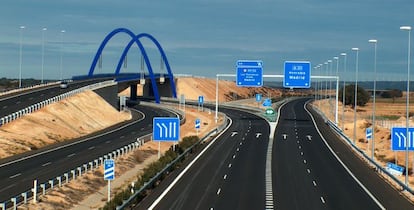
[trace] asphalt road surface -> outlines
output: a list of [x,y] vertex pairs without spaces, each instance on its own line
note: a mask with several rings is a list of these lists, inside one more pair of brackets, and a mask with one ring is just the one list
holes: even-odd
[[[315,126],[310,114],[305,109],[305,103],[308,99],[299,99],[291,102],[282,107],[278,124],[275,134],[275,139],[273,151],[273,185],[275,209],[374,209],[414,209],[413,205],[409,202],[387,183],[382,180],[376,173],[352,153],[351,149],[328,128],[320,117],[316,118],[319,130]],[[321,131],[324,137],[319,136]]]
[[[232,120],[232,125],[192,161],[188,161],[187,167],[183,167],[173,172],[141,202],[134,209],[283,209],[414,209],[413,204],[382,179],[358,157],[353,152],[348,145],[338,138],[319,116],[312,117],[305,107],[306,99],[298,99],[288,103],[281,108],[279,121],[276,128],[273,141],[269,141],[269,126],[267,122],[257,116],[240,111],[222,109]],[[269,142],[273,142],[271,146],[271,193],[269,193],[266,165],[266,152]],[[274,202],[269,202],[269,197]]]
[[[0,202],[9,201],[10,198],[28,190],[33,187],[33,180],[37,179],[39,184],[43,183],[69,172],[73,169],[95,159],[124,146],[136,141],[137,136],[138,137],[152,132],[152,120],[154,116],[169,116],[172,114],[156,108],[143,106],[137,106],[140,112],[136,113],[138,120],[132,121],[120,128],[115,127],[109,128],[96,134],[80,139],[76,139],[71,142],[57,145],[44,149],[6,159],[0,162]],[[143,114],[145,112],[145,119]]]
[[63,93],[86,86],[92,84],[107,80],[109,79],[93,79],[95,80],[77,81],[69,83],[68,88],[64,89],[60,88],[59,85],[47,86],[40,88],[14,93],[10,95],[0,96],[0,118],[8,115],[28,107],[32,105],[54,97]]
[[[154,209],[178,209],[183,210],[187,209],[191,210],[198,209],[265,209],[265,181],[264,183],[265,172],[266,154],[270,130],[267,122],[255,115],[244,112],[233,110],[226,110],[222,109],[232,120],[232,124],[225,133],[215,140],[215,143],[206,147],[205,154],[201,155],[197,161],[182,176],[170,190],[166,190],[175,176],[182,172],[184,167],[180,170],[175,172],[158,187],[143,201],[135,208],[140,209],[147,209],[154,205]],[[155,199],[163,197],[160,202],[154,204]]]

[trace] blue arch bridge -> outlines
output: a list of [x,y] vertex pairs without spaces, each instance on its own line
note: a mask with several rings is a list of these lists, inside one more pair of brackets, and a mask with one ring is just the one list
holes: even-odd
[[[175,81],[166,54],[158,41],[151,35],[146,33],[134,34],[131,30],[124,28],[117,28],[108,34],[101,43],[92,62],[91,66],[87,75],[73,77],[74,80],[81,79],[87,79],[103,77],[113,77],[118,83],[118,89],[121,90],[130,87],[131,92],[130,99],[135,101],[137,98],[137,84],[143,84],[143,96],[148,97],[154,97],[156,103],[160,103],[160,97],[164,96],[176,98],[177,97]],[[127,34],[131,39],[126,45],[120,57],[116,68],[114,74],[94,74],[95,69],[106,45],[116,34]],[[121,73],[122,66],[129,51],[133,45],[136,45],[140,51],[148,72],[143,75],[139,72],[135,73]],[[161,56],[162,61],[165,65],[167,71],[165,74],[161,73],[154,73],[149,57],[141,41],[143,38],[150,40],[156,47]]]

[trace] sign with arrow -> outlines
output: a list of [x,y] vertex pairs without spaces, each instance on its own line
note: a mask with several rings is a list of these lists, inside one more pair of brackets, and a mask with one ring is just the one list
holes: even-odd
[[392,150],[395,151],[404,151],[408,148],[409,151],[414,151],[414,128],[409,128],[408,134],[409,133],[410,134],[409,142],[407,139],[407,131],[406,127],[393,127],[391,131],[391,142]]

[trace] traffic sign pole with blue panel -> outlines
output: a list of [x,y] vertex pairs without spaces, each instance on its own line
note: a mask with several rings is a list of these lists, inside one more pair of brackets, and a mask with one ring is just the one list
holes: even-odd
[[154,117],[153,120],[153,141],[179,141],[180,133],[180,123],[179,118],[173,117]]
[[261,102],[262,100],[262,95],[260,94],[256,94],[256,102]]
[[366,128],[366,138],[367,140],[371,140],[372,138],[372,128],[370,127],[368,128]]
[[114,180],[115,176],[115,163],[113,159],[106,159],[104,162],[104,180]]
[[311,82],[310,78],[311,76],[311,66],[310,62],[306,61],[285,61],[284,66],[284,77],[283,86],[286,88],[310,88]]
[[259,60],[238,60],[236,64],[236,84],[237,86],[248,87],[259,87],[263,86],[263,62]]
[[407,129],[404,127],[393,127],[391,130],[391,149],[394,151],[406,151],[407,149],[410,151],[414,151],[414,128],[412,128],[410,127],[408,131],[410,135],[409,138],[408,145],[407,142]]

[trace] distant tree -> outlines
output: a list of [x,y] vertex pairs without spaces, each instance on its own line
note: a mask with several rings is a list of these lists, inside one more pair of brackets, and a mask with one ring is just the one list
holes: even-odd
[[[355,101],[354,102],[355,96],[354,97],[355,89],[355,85],[353,84],[349,85],[348,84],[345,88],[345,105],[350,105],[353,107],[354,107]],[[360,106],[365,106],[365,104],[369,101],[370,97],[370,94],[363,88],[359,86],[358,85],[357,92],[357,105]],[[340,89],[339,94],[338,100],[341,101],[342,101],[343,95],[343,89]]]
[[392,98],[393,100],[393,104],[395,101],[395,99],[403,96],[402,91],[397,89],[392,89],[394,90],[389,90],[382,93],[381,96],[381,97],[386,98]]

